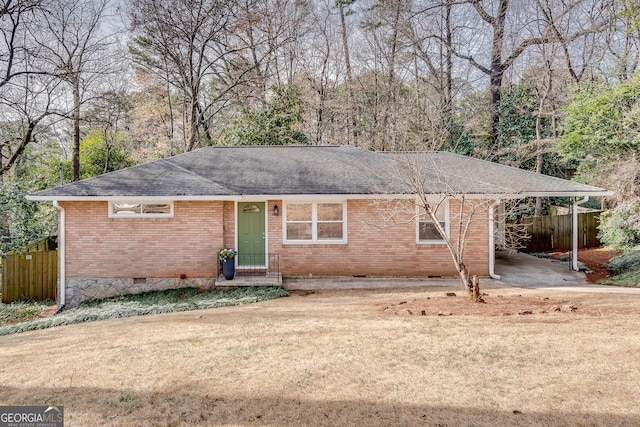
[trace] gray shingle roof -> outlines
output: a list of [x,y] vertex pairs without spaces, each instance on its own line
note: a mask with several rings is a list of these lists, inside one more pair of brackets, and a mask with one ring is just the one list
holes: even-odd
[[405,194],[411,192],[404,179],[420,176],[427,193],[458,193],[498,195],[601,195],[609,193],[602,189],[481,160],[443,152],[379,153],[346,146],[246,146],[242,147],[209,147],[169,158],[113,172],[93,178],[33,193],[29,198],[44,200],[58,200],[93,197],[99,198],[142,197],[186,198],[211,197],[221,198],[247,195],[262,196],[311,195],[352,195]]

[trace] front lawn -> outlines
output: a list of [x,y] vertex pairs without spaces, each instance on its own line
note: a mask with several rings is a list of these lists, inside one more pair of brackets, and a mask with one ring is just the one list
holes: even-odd
[[[638,330],[640,319],[640,295],[580,293],[546,289],[530,289],[484,286],[487,302],[476,306],[500,305],[504,300],[513,302],[510,307],[482,315],[465,296],[448,297],[452,287],[294,291],[290,297],[220,309],[94,322],[0,337],[0,402],[4,405],[64,405],[65,426],[283,426],[479,426],[640,426],[640,357]],[[544,306],[557,303],[559,310],[523,307],[519,301],[536,302]],[[413,308],[422,301],[441,308],[423,313]],[[464,311],[455,309],[454,305],[466,306]]]
[[43,329],[63,325],[108,319],[213,308],[251,303],[288,296],[289,292],[281,287],[244,287],[240,288],[220,290],[216,289],[202,292],[192,288],[186,288],[115,297],[94,301],[90,301],[48,317],[37,317],[53,302],[17,302],[9,304],[0,304],[0,335],[6,335],[31,330]]

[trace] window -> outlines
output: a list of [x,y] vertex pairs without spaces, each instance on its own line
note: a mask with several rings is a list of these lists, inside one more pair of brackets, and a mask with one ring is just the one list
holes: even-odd
[[321,243],[343,243],[346,241],[345,218],[346,204],[342,202],[338,203],[329,203],[309,202],[307,203],[289,203],[285,204],[285,221],[286,225],[284,241],[288,242]]
[[[420,214],[419,213],[418,230],[418,242],[423,243],[441,243],[444,241],[432,219],[422,207],[418,207]],[[437,205],[434,203],[433,207],[437,206],[436,215],[439,224],[446,232],[447,236],[449,236],[449,205],[447,200]]]
[[161,203],[163,202],[152,203],[120,202],[109,202],[109,217],[113,218],[134,217],[173,217],[173,203],[171,202]]
[[259,207],[257,205],[253,204],[248,204],[250,205],[246,205],[243,209],[243,213],[259,213],[261,212]]

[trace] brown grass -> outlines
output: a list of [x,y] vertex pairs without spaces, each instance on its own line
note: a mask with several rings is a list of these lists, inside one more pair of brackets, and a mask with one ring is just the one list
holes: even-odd
[[[454,304],[468,303],[460,297],[444,297],[445,288],[300,292],[288,298],[243,306],[95,322],[0,337],[0,405],[64,404],[66,425],[149,425],[390,426],[601,425],[640,425],[640,335],[640,297],[632,295],[577,294],[504,288],[484,290],[502,300],[563,302],[577,310],[554,311],[532,309],[532,315],[497,315],[504,307],[492,313],[457,313]],[[448,316],[395,313],[388,307],[422,304],[439,302]]]

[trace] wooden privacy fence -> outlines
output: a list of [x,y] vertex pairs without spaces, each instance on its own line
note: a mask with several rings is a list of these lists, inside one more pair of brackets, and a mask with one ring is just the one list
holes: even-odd
[[2,261],[2,303],[9,303],[17,300],[23,297],[37,300],[52,299],[56,299],[57,293],[58,255],[57,251],[41,251],[26,253],[22,255],[10,254]]
[[[526,249],[531,252],[540,252],[567,251],[572,249],[572,215],[560,215],[522,218],[519,222],[521,224],[530,224],[526,229],[526,233],[531,236],[531,239],[525,243]],[[596,247],[600,246],[600,242],[597,237],[597,228],[599,221],[600,212],[587,212],[578,214],[578,248],[585,248]]]

